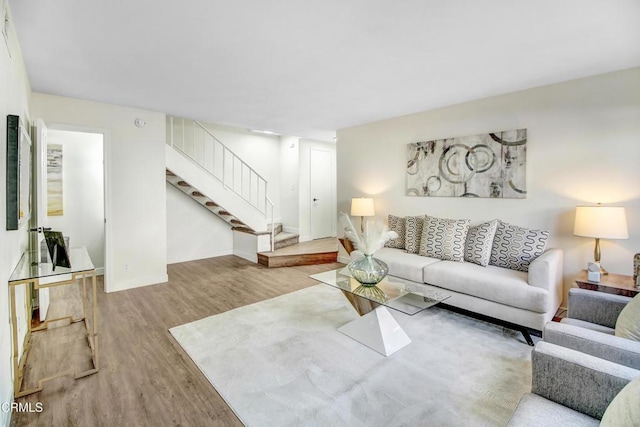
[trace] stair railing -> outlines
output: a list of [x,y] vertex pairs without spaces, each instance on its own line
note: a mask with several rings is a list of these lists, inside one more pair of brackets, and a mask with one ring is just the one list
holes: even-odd
[[271,238],[270,240],[271,244],[271,252],[274,252],[275,248],[275,232],[274,211],[274,204],[271,200],[270,198],[266,197],[266,200],[270,207],[271,219],[271,234],[270,232]]
[[268,182],[241,158],[219,140],[204,126],[196,120],[167,116],[167,144],[185,156],[222,184],[224,188],[231,190],[267,218],[269,212],[271,219],[271,240],[272,252],[274,247],[274,203],[268,198]]

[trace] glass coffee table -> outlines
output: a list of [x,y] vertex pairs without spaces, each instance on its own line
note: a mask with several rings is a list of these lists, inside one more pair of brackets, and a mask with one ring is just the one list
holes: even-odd
[[351,276],[346,268],[311,275],[310,277],[327,285],[340,289],[361,317],[338,328],[339,331],[383,355],[388,356],[409,344],[411,340],[393,317],[387,307],[408,315],[414,315],[449,298],[451,294],[431,286],[417,283],[391,276],[388,276],[374,287],[364,287]]

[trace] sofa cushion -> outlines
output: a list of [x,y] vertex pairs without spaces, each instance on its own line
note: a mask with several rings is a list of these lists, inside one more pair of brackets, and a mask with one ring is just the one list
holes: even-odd
[[530,393],[523,395],[515,411],[508,422],[507,427],[524,427],[547,426],[590,426],[597,427],[600,421],[591,417],[535,394]]
[[493,242],[498,222],[497,220],[493,220],[469,228],[466,239],[465,248],[464,260],[470,262],[483,266],[487,266],[489,263],[491,255]]
[[387,248],[383,248],[375,252],[374,257],[386,263],[389,268],[389,275],[398,277],[420,283],[423,281],[423,268],[434,263],[440,262],[440,260],[422,256],[415,254],[409,254],[399,249]]
[[622,310],[619,315],[615,327],[615,335],[624,338],[636,341],[640,341],[640,294],[637,294]]
[[409,216],[405,218],[406,223],[405,230],[405,246],[406,252],[415,254],[419,254],[420,244],[420,240],[422,233],[424,221],[425,216]]
[[483,267],[469,262],[460,263],[448,261],[442,261],[426,266],[423,270],[423,279],[425,283],[498,303],[539,313],[544,313],[553,309],[553,298],[549,291],[541,288],[528,285],[527,281],[528,273],[494,266]]
[[490,260],[491,265],[527,272],[530,263],[544,252],[549,234],[547,231],[533,230],[513,225],[499,221],[493,242]]
[[589,322],[573,318],[567,317],[560,320],[560,322],[565,324],[579,327],[606,334],[611,335],[615,335],[615,330],[612,328],[594,323]]
[[404,249],[405,245],[406,221],[404,217],[400,217],[392,215],[388,215],[388,226],[389,230],[397,233],[398,237],[393,239],[388,240],[385,244],[385,247],[400,249]]
[[420,241],[420,246],[419,255],[429,257],[440,259],[460,262],[464,261],[464,251],[467,233],[469,228],[470,220],[461,220],[438,218],[430,216],[425,216],[422,234]]

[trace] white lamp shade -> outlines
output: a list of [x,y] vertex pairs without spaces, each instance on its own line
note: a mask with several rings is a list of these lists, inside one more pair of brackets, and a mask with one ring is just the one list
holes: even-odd
[[628,231],[625,211],[623,207],[593,206],[577,206],[576,211],[574,230],[574,235],[587,237],[611,239],[628,239]]
[[351,204],[351,216],[358,216],[362,217],[367,216],[375,216],[374,205],[374,200],[371,198],[366,198],[353,198]]

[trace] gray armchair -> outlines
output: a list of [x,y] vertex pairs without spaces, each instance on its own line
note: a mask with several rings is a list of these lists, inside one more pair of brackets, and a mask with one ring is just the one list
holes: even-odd
[[552,343],[635,369],[640,369],[640,342],[615,336],[614,330],[618,316],[622,310],[632,298],[587,290],[581,289],[571,289],[569,293],[569,306],[568,317],[561,322],[550,322],[546,324],[542,334],[545,342]]
[[541,341],[536,344],[532,352],[532,392],[523,396],[508,423],[508,427],[531,426],[598,426],[605,411],[614,398],[630,381],[640,376],[640,371],[570,349]]

